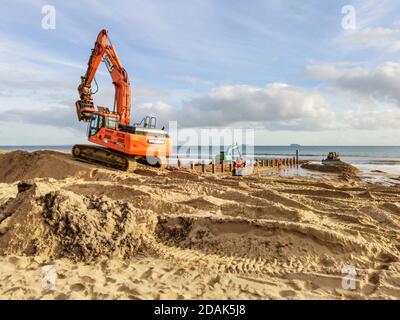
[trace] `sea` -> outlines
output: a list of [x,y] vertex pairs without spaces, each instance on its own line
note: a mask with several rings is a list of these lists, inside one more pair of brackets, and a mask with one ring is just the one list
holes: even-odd
[[[331,151],[339,153],[341,160],[351,164],[359,168],[363,176],[367,180],[380,181],[385,182],[393,178],[399,182],[400,174],[400,146],[306,146],[300,145],[278,146],[255,146],[253,147],[244,145],[239,148],[245,158],[250,159],[263,159],[289,157],[294,156],[298,149],[300,160],[307,160],[318,163]],[[226,149],[226,147],[203,147],[197,146],[193,147],[179,146],[174,148],[174,159],[178,155],[179,157],[188,161],[192,160],[211,159],[216,156],[219,152]],[[0,150],[23,150],[27,151],[48,150],[70,151],[73,145],[62,145],[58,146],[52,145],[41,145],[39,146],[0,146]]]

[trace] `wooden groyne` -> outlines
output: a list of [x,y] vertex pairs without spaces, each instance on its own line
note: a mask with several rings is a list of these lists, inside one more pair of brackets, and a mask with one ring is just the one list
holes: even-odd
[[[227,173],[231,173],[233,169],[233,161],[222,161],[218,162],[214,160],[192,161],[189,162],[189,165],[184,165],[183,159],[178,159],[175,167],[179,169],[187,168],[198,173],[222,174]],[[297,150],[294,156],[286,158],[262,159],[256,159],[252,161],[250,165],[254,165],[254,173],[261,172],[264,170],[290,168],[297,167],[299,164],[299,154]]]

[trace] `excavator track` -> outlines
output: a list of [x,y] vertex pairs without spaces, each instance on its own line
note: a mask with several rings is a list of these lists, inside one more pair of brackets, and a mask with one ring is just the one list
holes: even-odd
[[120,170],[127,171],[134,171],[137,166],[136,160],[115,151],[103,147],[88,145],[75,145],[72,149],[72,154],[75,159],[86,162],[99,164],[110,167]]

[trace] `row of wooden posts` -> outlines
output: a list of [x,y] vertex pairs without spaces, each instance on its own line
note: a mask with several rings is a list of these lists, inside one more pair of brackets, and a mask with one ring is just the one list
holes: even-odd
[[[256,159],[254,163],[254,167],[271,167],[271,168],[284,166],[289,167],[299,166],[299,155],[297,150],[295,157],[276,159]],[[220,172],[222,173],[226,172],[226,168],[228,168],[228,172],[232,172],[233,166],[233,161],[220,161]],[[211,160],[211,171],[213,174],[216,173],[216,162]],[[207,165],[204,160],[201,164],[201,172],[205,174]],[[191,160],[190,165],[190,169],[195,171],[195,162]],[[178,158],[177,164],[178,168],[182,168],[182,161]]]

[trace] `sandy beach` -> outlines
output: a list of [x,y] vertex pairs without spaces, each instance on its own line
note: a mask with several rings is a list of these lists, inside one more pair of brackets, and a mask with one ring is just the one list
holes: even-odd
[[[400,299],[400,232],[400,185],[386,186],[351,178],[295,177],[256,174],[247,178],[196,173],[188,169],[162,170],[141,166],[132,174],[72,160],[69,154],[52,151],[28,152],[0,152],[0,299],[303,299]],[[355,270],[355,288],[342,286],[349,269]]]

